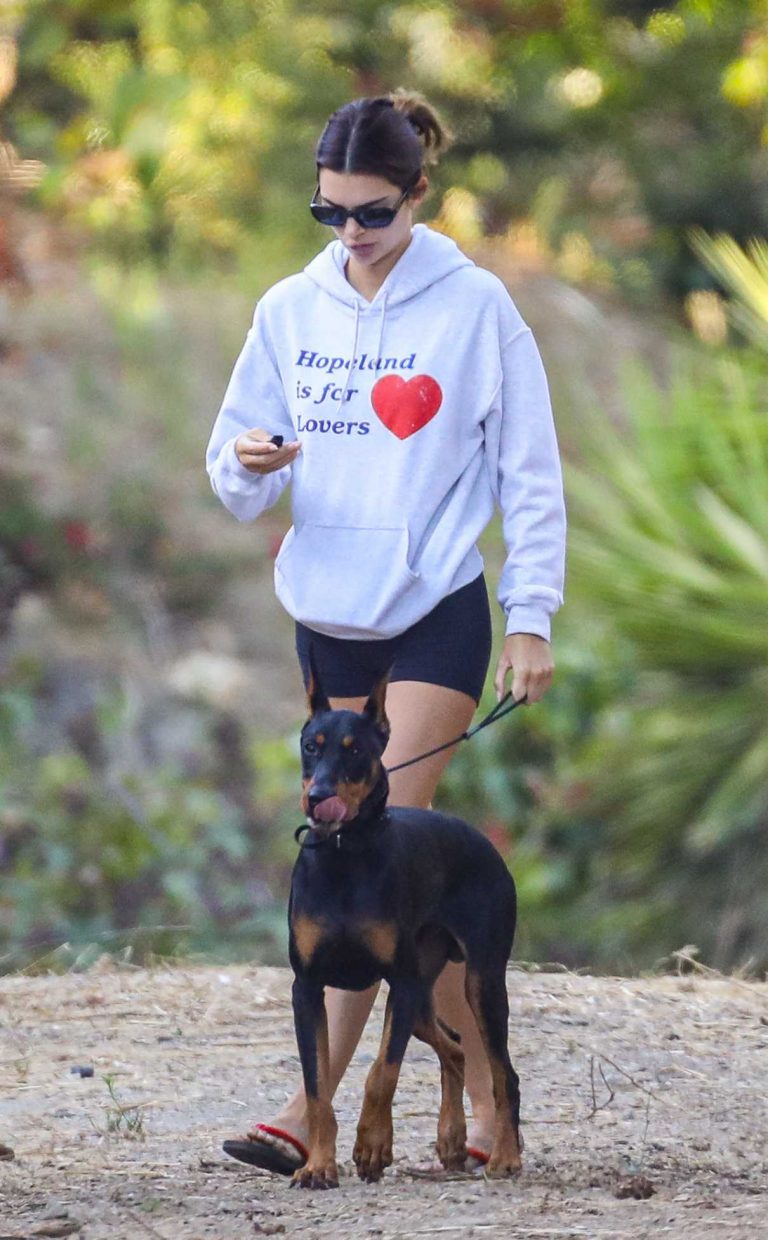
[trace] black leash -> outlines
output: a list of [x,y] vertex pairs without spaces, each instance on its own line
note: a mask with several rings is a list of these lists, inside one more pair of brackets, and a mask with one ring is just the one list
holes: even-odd
[[462,741],[469,739],[478,732],[514,710],[527,701],[527,695],[506,705],[513,693],[510,689],[482,721],[459,736],[429,751],[387,769],[388,774],[403,769],[438,753]]

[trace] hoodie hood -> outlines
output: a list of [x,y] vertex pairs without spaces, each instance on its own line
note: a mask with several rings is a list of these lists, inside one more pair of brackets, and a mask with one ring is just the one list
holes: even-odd
[[388,275],[373,300],[369,302],[358,293],[346,279],[345,266],[350,256],[349,252],[338,239],[333,240],[304,268],[305,273],[320,289],[344,305],[361,310],[368,307],[378,310],[383,301],[390,310],[406,302],[458,270],[476,265],[458,247],[452,239],[430,229],[425,224],[416,224],[413,229],[410,243]]

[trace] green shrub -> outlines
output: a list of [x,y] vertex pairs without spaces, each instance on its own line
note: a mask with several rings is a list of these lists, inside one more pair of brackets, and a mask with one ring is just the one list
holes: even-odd
[[725,354],[662,387],[637,374],[630,388],[628,426],[593,425],[582,462],[568,471],[571,514],[571,605],[583,618],[601,621],[629,642],[638,674],[632,692],[603,712],[584,763],[593,808],[603,836],[596,896],[632,907],[640,900],[656,910],[650,921],[627,936],[630,949],[695,941],[717,964],[734,965],[752,954],[764,962],[768,912],[763,892],[768,869],[760,839],[768,819],[768,624],[768,419],[765,412],[766,372],[761,360]]
[[284,914],[271,885],[274,876],[280,886],[282,865],[272,861],[269,828],[249,799],[239,804],[230,787],[228,769],[215,758],[216,715],[200,712],[198,741],[186,761],[149,761],[141,756],[146,740],[146,720],[117,692],[106,693],[93,711],[60,732],[44,726],[45,692],[27,673],[0,693],[0,967],[14,968],[67,943],[77,959],[128,946],[137,960],[151,953],[182,953],[228,947],[228,956],[255,951],[267,960],[284,958]]

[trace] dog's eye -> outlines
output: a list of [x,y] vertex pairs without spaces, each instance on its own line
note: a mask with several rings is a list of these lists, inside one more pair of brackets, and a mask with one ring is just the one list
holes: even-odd
[[303,747],[304,752],[311,755],[317,753],[317,747],[316,743],[312,740],[308,740],[304,742]]

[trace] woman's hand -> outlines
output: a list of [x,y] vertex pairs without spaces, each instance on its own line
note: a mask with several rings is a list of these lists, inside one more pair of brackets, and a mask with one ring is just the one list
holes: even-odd
[[235,450],[239,463],[252,474],[263,475],[276,471],[293,462],[301,448],[298,441],[286,443],[279,447],[271,442],[271,438],[268,432],[260,428],[254,428],[240,435],[235,443]]
[[497,667],[495,681],[497,700],[501,699],[506,691],[506,680],[509,670],[513,671],[512,692],[515,701],[527,696],[528,704],[538,701],[552,684],[554,666],[550,643],[541,637],[524,632],[506,636]]

